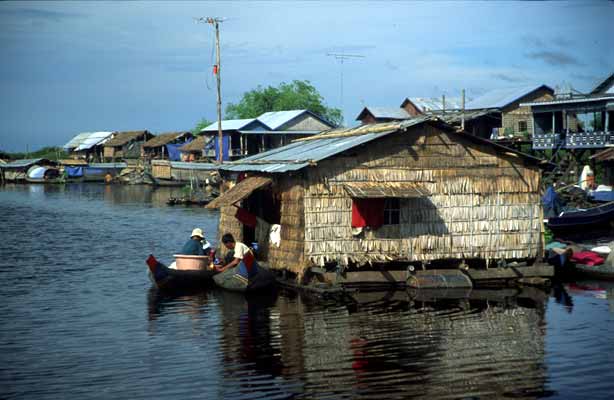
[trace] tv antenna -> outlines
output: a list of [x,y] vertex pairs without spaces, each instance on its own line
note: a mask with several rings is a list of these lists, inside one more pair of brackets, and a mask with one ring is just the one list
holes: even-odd
[[347,54],[343,52],[339,53],[327,53],[327,56],[334,57],[335,60],[339,61],[340,65],[340,107],[343,111],[343,92],[344,88],[343,81],[343,65],[345,61],[358,58],[365,58],[365,56],[357,54]]
[[213,71],[216,76],[217,88],[217,108],[218,130],[218,153],[217,162],[221,164],[223,161],[223,135],[222,130],[221,107],[221,81],[220,44],[219,23],[224,21],[226,18],[214,17],[197,17],[199,18],[194,18],[197,23],[207,23],[212,25],[215,29],[216,49],[216,62],[213,66]]

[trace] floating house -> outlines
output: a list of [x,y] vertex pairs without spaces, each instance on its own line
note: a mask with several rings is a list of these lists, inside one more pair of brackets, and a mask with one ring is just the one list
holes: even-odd
[[[223,160],[233,160],[283,146],[296,139],[309,136],[334,128],[334,125],[311,111],[302,109],[298,110],[267,112],[254,119],[248,119],[226,120],[222,121],[222,130],[225,150]],[[205,156],[217,159],[218,139],[217,140],[218,123],[214,122],[202,130],[201,134],[212,139],[205,146]],[[228,154],[225,153],[228,147]]]
[[485,137],[486,132],[497,132],[492,137],[493,139],[517,137],[531,137],[534,133],[533,126],[531,122],[531,109],[522,103],[553,100],[555,91],[547,85],[538,86],[526,86],[514,88],[504,88],[491,91],[468,102],[465,106],[465,110],[483,113],[484,117],[480,117],[479,121],[474,122],[475,129],[480,132],[479,136]]
[[[181,161],[188,162],[197,161],[203,159],[205,156],[205,145],[209,144],[214,139],[210,136],[200,135],[202,136],[198,136],[190,142],[178,148],[181,155]],[[212,154],[211,157],[213,158],[216,154]]]
[[532,140],[533,148],[539,150],[563,148],[568,149],[599,149],[614,145],[614,73],[601,82],[587,95],[569,95],[557,96],[557,98],[524,103],[520,105],[530,110],[530,124],[534,133]]
[[120,159],[139,159],[142,155],[143,144],[154,136],[153,134],[146,130],[141,130],[139,131],[131,131],[117,132],[113,138],[104,143],[104,159],[113,161]]
[[193,136],[191,132],[181,131],[183,132],[173,132],[163,133],[155,136],[144,143],[143,146],[144,157],[148,159],[157,159],[162,160],[167,159],[173,161],[180,161],[180,153],[179,148],[192,140]]
[[[222,194],[207,206],[221,209],[218,234],[229,232],[242,242],[258,242],[260,255],[274,269],[292,272],[300,280],[317,269],[364,272],[392,271],[400,265],[404,275],[408,264],[426,265],[441,262],[448,266],[459,266],[465,261],[484,266],[503,260],[537,258],[542,252],[542,213],[539,189],[540,179],[539,160],[488,141],[459,131],[434,116],[423,116],[400,122],[366,125],[357,128],[331,131],[296,141],[286,146],[221,166]],[[279,239],[270,244],[271,225],[280,232]]]
[[152,176],[154,185],[163,186],[183,186],[190,183],[196,186],[203,186],[211,183],[215,180],[214,175],[217,175],[218,164],[212,163],[192,162],[188,162],[161,160],[152,160],[151,164],[152,170]]
[[75,159],[83,159],[89,161],[101,161],[103,158],[103,145],[114,136],[114,132],[89,132],[85,133],[81,133],[77,135],[62,147]]
[[456,98],[450,98],[443,96],[440,98],[433,98],[411,97],[406,98],[402,103],[400,107],[406,111],[409,115],[413,117],[429,113],[439,113],[449,111],[460,110],[462,105],[460,99]]
[[51,160],[43,158],[37,158],[33,159],[23,159],[11,161],[6,163],[0,164],[0,168],[3,177],[3,181],[8,182],[25,182],[27,177],[28,170],[33,167],[42,167],[55,166],[58,164]]

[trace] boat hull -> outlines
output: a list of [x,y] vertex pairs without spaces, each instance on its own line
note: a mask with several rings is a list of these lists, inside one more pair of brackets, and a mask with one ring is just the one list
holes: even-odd
[[206,269],[200,270],[180,270],[169,268],[150,255],[146,262],[149,269],[149,275],[153,283],[160,289],[173,290],[205,287],[211,284],[213,276],[218,272]]
[[576,233],[580,233],[584,234],[590,231],[609,231],[611,228],[611,222],[614,221],[614,203],[609,203],[601,206],[595,207],[587,210],[564,213],[562,216],[549,218],[547,225],[555,234]]
[[238,292],[257,292],[269,289],[273,287],[275,282],[275,278],[271,271],[261,266],[258,267],[258,272],[253,277],[246,279],[238,273],[239,266],[231,268],[218,274],[213,277],[214,282],[220,287],[227,290]]
[[578,273],[585,276],[595,278],[597,279],[614,280],[614,266],[605,264],[592,266],[581,264],[577,264],[572,268]]

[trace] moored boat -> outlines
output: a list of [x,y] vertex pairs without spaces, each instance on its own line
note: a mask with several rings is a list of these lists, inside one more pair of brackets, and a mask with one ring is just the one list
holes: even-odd
[[575,264],[573,267],[576,272],[582,275],[598,279],[614,280],[614,265],[605,263],[603,264],[597,265]]
[[231,268],[219,273],[213,277],[214,282],[220,287],[227,290],[241,292],[256,292],[272,288],[275,282],[275,278],[272,272],[268,269],[258,265],[253,272],[249,273],[245,271],[243,266],[240,264],[235,267]]
[[614,221],[614,202],[610,202],[599,206],[587,209],[563,212],[560,216],[548,218],[547,226],[557,235],[568,233],[584,233],[590,230],[607,230],[611,228],[611,222]]
[[151,254],[146,260],[149,270],[149,274],[151,279],[159,289],[175,290],[185,288],[204,287],[212,282],[212,278],[217,272],[208,268],[209,260],[208,256],[196,256],[176,255],[176,268],[170,268],[159,261]]

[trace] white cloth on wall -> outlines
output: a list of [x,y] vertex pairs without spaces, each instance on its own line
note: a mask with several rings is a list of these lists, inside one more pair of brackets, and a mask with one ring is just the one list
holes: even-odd
[[272,224],[270,228],[269,238],[269,242],[275,246],[275,247],[279,247],[281,242],[281,226],[278,224]]

